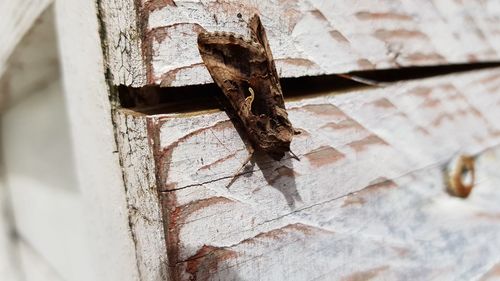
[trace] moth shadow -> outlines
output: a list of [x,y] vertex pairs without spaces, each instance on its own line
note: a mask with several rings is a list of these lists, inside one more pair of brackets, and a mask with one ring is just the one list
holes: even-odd
[[262,172],[265,179],[269,185],[281,192],[287,202],[288,206],[292,209],[295,209],[296,204],[303,202],[297,189],[295,177],[298,174],[294,171],[293,162],[298,160],[293,159],[288,153],[282,160],[278,161],[274,160],[263,152],[258,152],[256,151],[253,158],[254,162]]
[[[242,175],[246,177],[251,177],[253,173],[252,173],[255,163],[262,172],[264,177],[268,184],[282,193],[286,200],[288,205],[291,209],[295,209],[296,203],[301,203],[302,200],[298,192],[295,179],[296,173],[294,172],[293,163],[295,161],[290,154],[286,154],[280,161],[273,160],[269,155],[261,151],[252,149],[250,150],[254,150],[251,159],[250,158],[251,165],[247,165],[243,168]],[[248,148],[252,147],[251,145],[244,127],[233,109],[224,98],[219,95],[218,99],[220,104],[222,107],[221,109],[225,111],[233,124],[238,134]],[[233,182],[228,185],[231,186]]]

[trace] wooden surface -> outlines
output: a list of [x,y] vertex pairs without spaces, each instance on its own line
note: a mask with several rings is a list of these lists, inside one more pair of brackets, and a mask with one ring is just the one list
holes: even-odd
[[19,42],[32,26],[43,11],[48,7],[52,0],[18,0],[14,1],[0,1],[0,42],[2,42],[0,49],[0,77],[7,68],[7,61]]
[[395,1],[378,1],[375,6],[371,0],[321,1],[317,0],[229,1],[170,0],[165,1],[100,0],[101,15],[105,28],[101,33],[105,42],[108,65],[114,85],[142,86],[146,84],[158,84],[164,86],[178,86],[205,83],[212,81],[197,51],[196,38],[199,31],[229,31],[244,35],[248,33],[246,23],[253,13],[259,13],[267,32],[279,74],[283,77],[339,73],[357,70],[365,70],[411,66],[499,60],[500,44],[500,4],[495,0],[455,1],[451,0]]
[[55,2],[55,12],[60,55],[61,69],[64,87],[64,94],[72,143],[78,188],[85,217],[81,223],[86,227],[86,246],[92,258],[89,262],[92,269],[87,272],[91,277],[80,276],[85,280],[140,280],[134,241],[130,229],[129,213],[122,171],[116,146],[115,133],[111,116],[112,109],[105,77],[104,59],[99,36],[98,14],[96,3],[92,1],[66,0]]
[[14,245],[17,247],[21,266],[20,264],[22,278],[16,279],[3,279],[9,281],[13,280],[32,281],[58,281],[69,280],[67,279],[63,279],[54,269],[52,264],[48,263],[46,259],[38,254],[35,250],[23,241],[18,241],[17,245]]
[[[86,237],[86,227],[83,223],[84,212],[79,194],[72,154],[72,150],[63,97],[60,86],[60,81],[56,80],[50,85],[35,92],[21,100],[3,113],[1,123],[1,139],[3,154],[2,160],[5,166],[5,186],[8,190],[11,209],[17,238],[27,245],[56,272],[66,280],[88,280],[91,269]],[[70,247],[72,254],[67,254]]]
[[[498,222],[499,179],[496,173],[500,164],[498,149],[494,152],[484,152],[500,145],[499,105],[500,70],[493,69],[401,83],[379,88],[368,88],[287,102],[290,119],[303,132],[292,141],[292,149],[301,161],[288,158],[276,162],[262,155],[254,156],[254,165],[245,169],[228,190],[227,186],[248,154],[244,144],[225,114],[221,112],[205,112],[197,114],[140,116],[126,111],[121,113],[144,121],[133,121],[142,126],[142,130],[132,130],[131,137],[148,139],[155,158],[157,182],[163,209],[171,280],[329,280],[333,277],[351,280],[376,276],[382,279],[464,279],[475,278],[494,268],[500,243],[497,236],[500,226]],[[478,155],[478,189],[466,200],[449,197],[443,182],[443,167],[458,153]],[[146,162],[152,161],[147,150],[141,149],[131,156]],[[135,176],[147,177],[148,173]]]
[[4,87],[0,86],[0,110],[13,106],[25,97],[48,86],[59,79],[60,71],[58,56],[57,40],[56,36],[53,7],[49,6],[48,8],[39,14],[39,17],[26,35],[21,39],[15,49],[10,55],[7,64],[8,67],[3,76],[0,73],[0,80],[4,80]]
[[148,129],[146,120],[142,118],[136,118],[132,112],[124,113],[118,112],[115,116],[115,121],[117,132],[117,141],[119,145],[121,163],[123,167],[124,179],[127,201],[127,207],[129,211],[129,223],[134,243],[139,273],[141,280],[167,280],[167,264],[165,236],[163,226],[163,220],[156,184],[157,180],[155,170],[155,164],[153,158],[153,151],[147,133]]
[[[20,277],[20,266],[18,256],[18,250],[16,246],[16,239],[13,234],[15,228],[10,207],[10,202],[4,178],[3,172],[0,172],[0,238],[0,256],[0,276],[8,281],[18,281]],[[1,166],[0,169],[4,169]]]

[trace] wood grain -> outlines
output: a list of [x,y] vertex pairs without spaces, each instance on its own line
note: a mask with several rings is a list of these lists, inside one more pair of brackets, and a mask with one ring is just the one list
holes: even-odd
[[[500,182],[496,172],[500,166],[499,150],[490,150],[500,145],[500,97],[497,90],[500,85],[500,70],[494,69],[408,82],[401,82],[384,87],[363,89],[287,102],[291,122],[304,132],[293,140],[291,148],[301,161],[285,157],[280,161],[274,161],[264,155],[257,155],[252,166],[245,169],[228,190],[227,185],[248,154],[243,141],[224,112],[135,116],[146,121],[147,132],[142,133],[149,141],[153,151],[157,182],[163,214],[169,270],[172,280],[330,280],[334,277],[347,280],[367,279],[374,277],[385,279],[404,279],[417,276],[423,280],[440,279],[475,278],[493,270],[500,248],[498,214],[499,192],[495,189]],[[443,168],[452,157],[460,153],[483,155],[477,159],[478,185],[467,200],[449,197],[443,181]]]
[[224,31],[247,35],[246,24],[253,13],[259,13],[266,29],[280,77],[297,77],[301,76],[340,73],[359,70],[382,69],[409,66],[436,65],[454,63],[498,61],[500,48],[499,25],[500,6],[496,0],[455,1],[451,0],[397,1],[380,1],[374,6],[371,0],[348,1],[290,0],[264,1],[202,1],[184,0],[160,1],[156,0],[140,1],[122,1],[100,0],[108,62],[114,85],[142,86],[146,84],[155,84],[165,86],[178,86],[207,83],[212,81],[197,51],[196,40],[198,33],[205,31]]

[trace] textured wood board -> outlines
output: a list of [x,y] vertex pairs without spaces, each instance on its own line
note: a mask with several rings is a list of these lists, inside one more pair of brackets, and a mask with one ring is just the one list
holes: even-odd
[[156,186],[155,167],[152,148],[147,133],[148,129],[146,120],[135,116],[126,111],[116,113],[115,119],[117,138],[123,170],[129,216],[129,221],[135,248],[141,280],[167,280],[167,265],[166,248],[162,214]]
[[[500,195],[495,189],[495,170],[489,170],[472,197],[464,201],[452,198],[444,190],[442,168],[457,153],[479,154],[500,144],[500,94],[500,70],[495,69],[409,82],[401,82],[386,87],[357,90],[287,102],[290,119],[303,133],[293,140],[292,149],[302,161],[286,158],[278,162],[261,155],[256,155],[254,166],[246,169],[230,188],[225,188],[248,154],[242,140],[225,114],[221,112],[180,115],[172,114],[134,117],[147,120],[147,131],[141,134],[149,140],[155,158],[157,183],[163,210],[170,273],[173,280],[187,280],[192,277],[201,280],[313,280],[329,280],[333,276],[351,278],[358,276],[377,276],[388,279],[398,279],[413,276],[425,269],[424,280],[432,277],[450,279],[482,275],[498,261],[494,250],[500,248],[500,242],[496,237],[500,226],[493,218],[499,213],[495,203]],[[497,155],[487,154],[490,160],[498,165]]]
[[268,34],[280,77],[294,77],[310,75],[341,73],[358,70],[382,69],[406,66],[414,66],[499,60],[500,4],[494,0],[453,1],[449,0],[377,1],[376,5],[370,0],[321,1],[317,0],[218,1],[180,0],[118,1],[102,0],[101,7],[108,62],[114,84],[141,86],[148,84],[158,84],[164,86],[180,86],[212,82],[210,77],[202,62],[197,49],[196,38],[199,31],[228,31],[246,35],[246,22],[253,13],[259,13]]

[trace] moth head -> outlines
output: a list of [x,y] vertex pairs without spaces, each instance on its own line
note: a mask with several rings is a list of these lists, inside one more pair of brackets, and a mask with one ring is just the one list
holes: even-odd
[[280,160],[286,152],[290,151],[290,146],[294,133],[293,127],[286,117],[286,111],[284,116],[280,116],[279,114],[273,118],[270,118],[264,115],[259,116],[257,123],[258,133],[257,131],[254,137],[260,136],[256,141],[261,149],[263,150],[275,160]]

